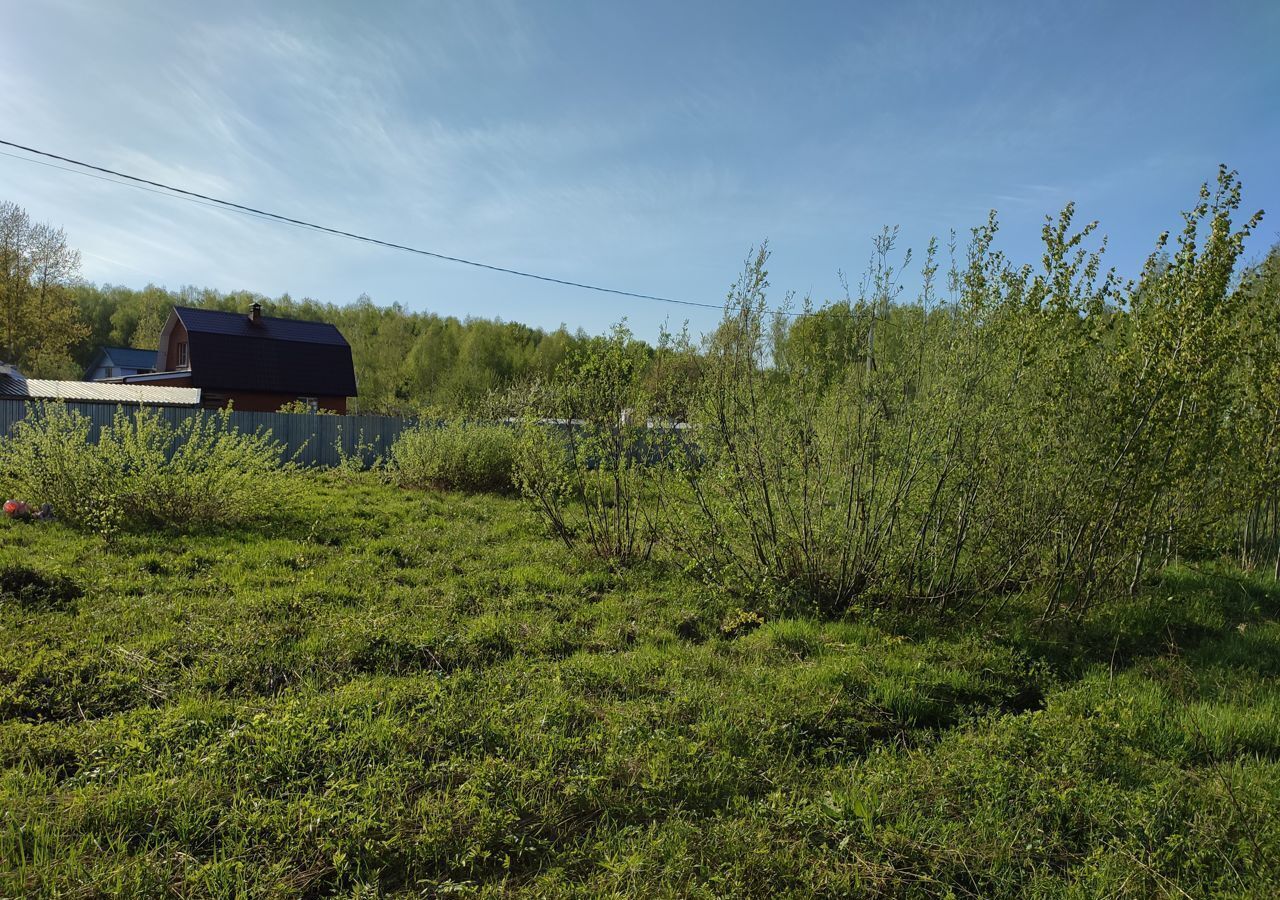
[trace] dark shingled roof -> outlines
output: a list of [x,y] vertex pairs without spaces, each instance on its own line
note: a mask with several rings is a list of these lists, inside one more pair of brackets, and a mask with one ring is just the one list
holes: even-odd
[[255,323],[244,313],[176,307],[175,312],[187,330],[192,386],[216,390],[240,390],[312,396],[356,396],[357,390],[350,346],[335,326],[325,323],[263,316]]
[[117,366],[125,368],[132,368],[148,370],[155,370],[157,351],[134,348],[105,346],[98,353],[107,357]]

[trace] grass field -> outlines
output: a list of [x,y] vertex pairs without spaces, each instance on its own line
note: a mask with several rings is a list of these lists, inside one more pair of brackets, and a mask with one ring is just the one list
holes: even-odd
[[563,549],[515,499],[401,491],[371,481],[299,480],[291,499],[254,530],[190,536],[122,534],[110,542],[53,525],[0,524],[0,895],[7,896],[916,896],[1275,896],[1280,890],[1280,598],[1274,582],[1225,570],[1177,569],[1141,598],[1108,608],[1077,629],[1036,630],[1014,605],[996,619],[934,621],[866,612],[841,621],[759,620],[661,560],[622,574]]

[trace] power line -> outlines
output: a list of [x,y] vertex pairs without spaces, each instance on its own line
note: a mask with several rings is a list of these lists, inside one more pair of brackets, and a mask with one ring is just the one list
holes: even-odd
[[[172,194],[141,185],[115,179],[100,175],[26,157],[16,154],[0,151],[0,155],[5,157],[103,181],[107,183],[143,190],[157,195],[190,202],[205,207],[215,209],[223,209],[219,205],[190,197]],[[255,218],[263,219],[270,221],[269,217],[254,215]]]
[[2,145],[130,182],[132,186],[146,186],[244,213],[371,244],[491,271],[602,293],[685,306],[721,310],[724,306],[628,291],[568,280],[486,263],[384,240],[291,217],[166,184],[9,141],[0,139]]
[[[623,290],[553,277],[458,257],[372,237],[307,221],[200,193],[6,140],[0,139],[0,144],[25,152],[78,167],[73,168],[1,151],[0,155],[120,185],[192,202],[205,207],[222,209],[388,248],[472,267],[564,286],[619,296],[683,306],[723,311],[726,305],[686,300]],[[765,311],[770,314],[796,318],[805,317],[822,311],[792,311],[775,309]],[[874,320],[896,324],[873,314]]]

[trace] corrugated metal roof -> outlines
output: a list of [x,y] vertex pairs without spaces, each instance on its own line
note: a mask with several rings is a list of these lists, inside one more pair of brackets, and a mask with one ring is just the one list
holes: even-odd
[[0,397],[38,400],[42,399],[110,403],[133,403],[166,406],[200,406],[201,392],[199,388],[188,388],[73,381],[62,381],[38,379],[19,379],[0,377]]

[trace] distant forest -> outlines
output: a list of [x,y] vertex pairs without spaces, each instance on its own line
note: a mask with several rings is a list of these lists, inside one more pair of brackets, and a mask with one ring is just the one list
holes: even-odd
[[490,319],[445,317],[429,312],[412,312],[397,304],[386,307],[376,305],[366,296],[342,305],[284,296],[271,298],[245,291],[227,293],[193,287],[171,290],[151,285],[141,289],[81,282],[69,287],[86,330],[82,338],[68,349],[75,364],[83,371],[102,345],[153,349],[171,308],[176,305],[245,312],[255,300],[262,304],[264,315],[325,321],[336,325],[351,344],[359,386],[358,408],[363,412],[411,413],[434,408],[453,410],[469,408],[513,384],[549,378],[573,351],[592,341],[580,328],[575,334],[562,327],[550,332],[517,323]]
[[[408,310],[401,305],[378,306],[367,295],[345,305],[282,296],[274,299],[248,291],[226,293],[206,288],[167,289],[151,285],[141,289],[77,282],[66,286],[80,316],[79,340],[66,348],[72,364],[65,367],[66,377],[79,377],[102,345],[153,348],[171,308],[176,305],[245,312],[257,300],[266,315],[325,321],[337,326],[352,346],[360,394],[355,408],[366,413],[398,414],[476,412],[490,415],[507,408],[504,396],[512,387],[552,382],[576,371],[580,362],[610,337],[562,327],[550,332],[518,323],[492,319],[454,317]],[[825,305],[795,318],[772,318],[766,357],[782,367],[802,361],[834,378],[851,365],[866,365],[856,351],[864,339],[857,338],[857,302],[845,300]],[[678,381],[665,389],[681,396],[669,402],[672,415],[682,416],[703,375],[700,361],[705,345],[734,324],[731,317],[703,338],[665,334],[658,346],[683,347],[662,366],[654,366],[658,349],[627,334],[628,354],[634,355],[645,382]],[[877,342],[877,357],[914,353],[910,346],[896,346],[927,314],[920,301],[904,303],[887,284],[875,289],[883,300],[891,293],[896,302],[879,305],[877,317],[887,325]],[[1279,244],[1259,262],[1247,268],[1235,282],[1251,284],[1250,292],[1274,297],[1280,263]],[[670,369],[673,359],[683,359],[677,374]]]
[[[485,416],[528,408],[509,389],[591,380],[591,357],[621,335],[630,366],[665,415],[683,419],[703,389],[707,359],[740,337],[743,311],[726,308],[726,318],[708,335],[662,334],[656,347],[634,339],[625,329],[597,337],[562,327],[550,332],[518,323],[411,311],[399,304],[381,307],[365,295],[347,305],[191,287],[172,290],[152,285],[139,289],[81,281],[78,254],[59,227],[35,221],[17,204],[0,202],[0,361],[12,363],[30,377],[80,378],[102,345],[153,349],[173,305],[246,312],[256,300],[267,315],[325,321],[336,325],[351,344],[359,387],[356,409],[370,414],[469,413]],[[775,379],[796,368],[814,374],[824,385],[844,379],[851,373],[943,351],[927,347],[920,330],[926,323],[953,322],[962,303],[1002,285],[1030,278],[1031,267],[1016,268],[995,250],[992,257],[1010,269],[993,275],[974,270],[975,253],[988,251],[997,226],[993,218],[958,255],[953,245],[940,272],[931,244],[922,296],[903,299],[897,273],[889,261],[897,233],[887,230],[877,241],[877,259],[859,296],[813,307],[805,302],[789,316],[760,315],[754,326],[762,330],[758,364]],[[1216,310],[1240,331],[1237,349],[1259,352],[1276,339],[1272,324],[1280,291],[1280,248],[1277,244],[1261,261],[1237,271],[1239,246],[1224,265],[1222,285],[1214,287],[1248,303]],[[1108,274],[1093,313],[1108,335],[1147,299],[1156,278],[1176,269],[1179,257],[1165,249],[1166,234],[1138,282],[1123,284]],[[1238,183],[1224,170],[1219,196],[1238,204]],[[1239,376],[1260,389],[1273,389],[1272,380],[1252,372]],[[1101,276],[1100,257],[1091,259],[1086,281]],[[1198,252],[1197,235],[1191,235],[1177,253]],[[1204,215],[1210,193],[1207,185],[1194,216]],[[1068,248],[1078,255],[1092,224]],[[1085,342],[1107,346],[1112,339],[1100,332]],[[1191,289],[1174,285],[1170,295],[1181,298]],[[540,393],[517,390],[528,402]],[[1001,361],[998,354],[984,358],[989,366]],[[1037,294],[1032,307],[1047,302]],[[1045,241],[1055,233],[1046,224]],[[902,390],[917,390],[914,380]]]

